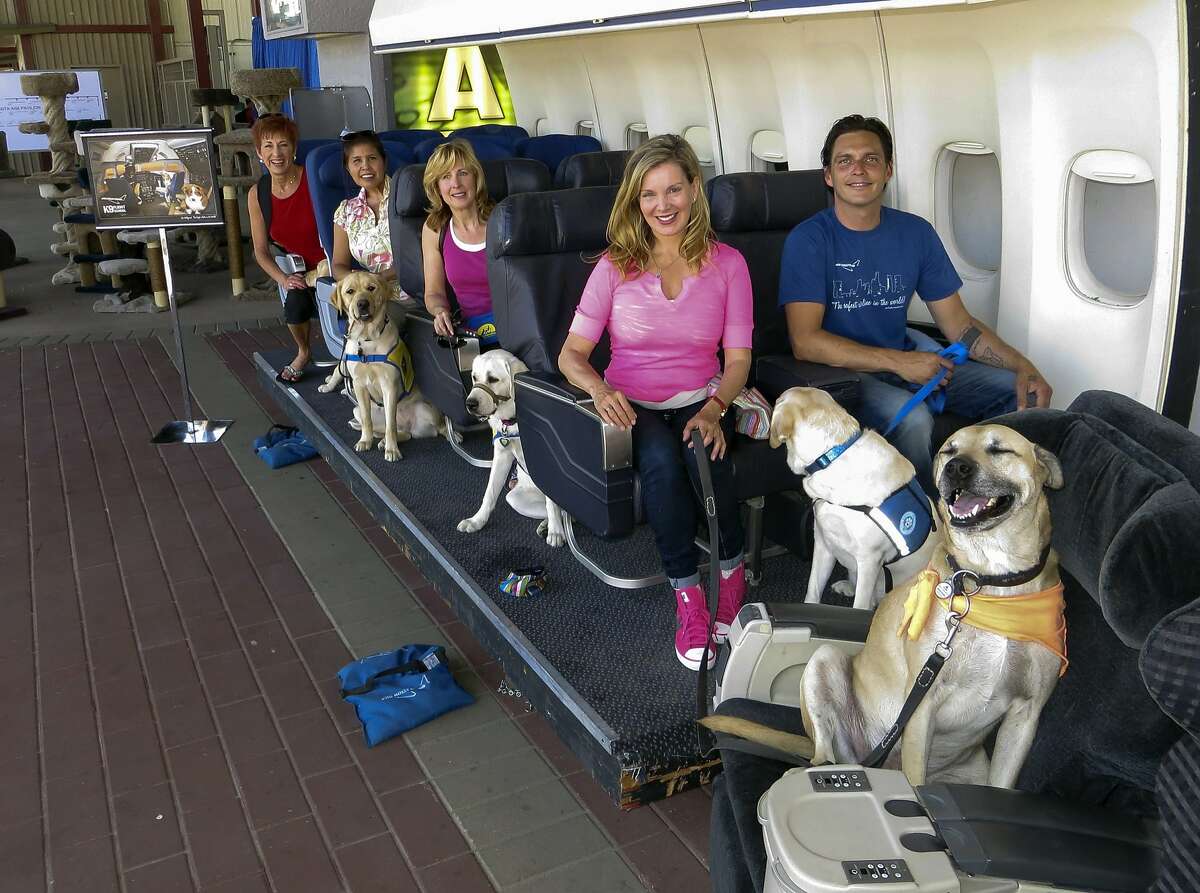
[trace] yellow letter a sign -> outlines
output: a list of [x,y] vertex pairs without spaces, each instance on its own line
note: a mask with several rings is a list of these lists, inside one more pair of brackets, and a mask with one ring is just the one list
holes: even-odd
[[[481,119],[499,119],[505,117],[481,52],[478,46],[447,48],[442,68],[427,118],[431,122],[451,121],[458,110],[476,110]],[[464,84],[464,77],[470,89],[464,90],[460,89]]]

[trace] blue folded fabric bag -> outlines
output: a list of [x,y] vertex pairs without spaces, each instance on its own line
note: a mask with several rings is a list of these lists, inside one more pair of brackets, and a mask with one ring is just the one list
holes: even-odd
[[372,747],[452,710],[473,703],[474,698],[457,684],[450,671],[443,645],[410,644],[393,651],[382,652],[365,657],[342,668],[338,673],[341,697],[353,705],[363,727],[367,746]]
[[273,470],[298,462],[310,459],[318,455],[318,451],[296,427],[273,425],[268,433],[256,439],[253,444],[256,454]]

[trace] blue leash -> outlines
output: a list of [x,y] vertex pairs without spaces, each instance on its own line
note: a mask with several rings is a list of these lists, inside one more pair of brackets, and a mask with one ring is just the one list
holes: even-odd
[[[914,408],[926,400],[937,388],[947,374],[948,369],[942,368],[903,405],[888,423],[881,433],[885,438],[893,431]],[[954,342],[939,352],[938,356],[950,359],[955,366],[960,365],[968,359],[968,347],[958,342]],[[940,411],[944,401],[944,395],[940,395],[942,398],[941,405],[935,407],[935,411]]]

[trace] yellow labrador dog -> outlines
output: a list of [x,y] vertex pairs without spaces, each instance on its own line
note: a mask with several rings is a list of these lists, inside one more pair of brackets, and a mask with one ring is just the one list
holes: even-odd
[[474,515],[459,522],[457,529],[461,532],[477,532],[486,525],[502,491],[507,483],[513,463],[517,464],[517,485],[508,492],[506,499],[514,510],[527,517],[544,520],[537,530],[551,547],[560,547],[566,540],[560,508],[539,490],[527,473],[516,417],[514,374],[528,370],[526,366],[511,353],[501,349],[494,349],[477,356],[472,363],[472,387],[466,398],[467,410],[478,418],[486,419],[493,434],[493,457],[488,481],[482,503]]
[[416,437],[435,437],[442,426],[442,414],[423,399],[415,382],[412,362],[397,325],[388,312],[393,288],[377,274],[357,271],[343,278],[334,290],[330,303],[349,318],[342,359],[318,391],[328,393],[340,386],[346,376],[350,378],[356,403],[354,416],[362,435],[354,448],[360,452],[371,450],[376,438],[375,428],[382,422],[383,434],[380,444],[387,462],[401,459],[398,443]]
[[786,446],[790,470],[805,477],[802,485],[814,504],[815,535],[812,562],[805,602],[819,603],[836,561],[848,570],[848,582],[834,585],[839,594],[854,596],[854,608],[873,609],[885,595],[885,565],[889,566],[894,580],[907,579],[926,565],[940,538],[929,499],[915,482],[915,467],[877,432],[865,430],[824,390],[798,387],[785,391],[775,403],[770,431],[771,447]]
[[[1056,555],[1049,549],[1051,528],[1045,489],[1062,487],[1062,471],[1055,456],[1005,426],[983,425],[962,429],[948,440],[936,458],[934,470],[940,494],[938,509],[945,526],[945,540],[929,563],[938,587],[924,575],[891,591],[877,609],[863,650],[853,658],[831,644],[820,647],[806,666],[801,683],[801,709],[810,740],[730,717],[709,717],[710,727],[791,751],[817,762],[855,763],[863,760],[892,726],[927,659],[948,633],[945,587],[956,581],[971,599],[954,596],[954,606],[964,616],[945,663],[884,766],[903,769],[912,785],[941,781],[1012,787],[1029,751],[1042,710],[1066,665],[1062,594]],[[994,729],[996,736],[991,760],[982,746]]]

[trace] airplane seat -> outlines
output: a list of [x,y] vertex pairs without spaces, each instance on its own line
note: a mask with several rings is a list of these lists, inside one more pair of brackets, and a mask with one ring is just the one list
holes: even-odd
[[817,387],[829,391],[840,404],[852,410],[859,400],[860,381],[857,373],[820,364],[798,361],[792,356],[785,315],[778,302],[781,258],[785,239],[796,225],[828,206],[828,193],[821,170],[771,173],[756,172],[719,175],[706,184],[714,229],[721,241],[739,250],[745,257],[753,285],[755,330],[753,337],[755,361],[750,380],[772,401],[790,386]]
[[[309,191],[321,244],[331,265],[333,256],[333,215],[340,202],[357,194],[358,190],[342,164],[342,144],[338,141],[326,143],[311,150],[304,161],[309,184]],[[340,357],[343,349],[345,323],[330,303],[335,281],[331,275],[318,278],[316,286],[318,315],[324,340],[331,357]],[[412,162],[411,149],[401,142],[382,140],[387,159],[387,171],[390,177],[398,168]]]
[[302,165],[306,163],[307,156],[313,151],[320,147],[331,144],[338,144],[340,140],[327,138],[316,138],[312,139],[301,139],[297,141],[295,156],[295,161]]
[[[425,396],[457,427],[471,427],[479,422],[465,408],[471,363],[480,350],[479,339],[471,335],[460,335],[452,347],[443,346],[434,332],[432,318],[423,307],[424,277],[421,238],[429,204],[422,184],[425,164],[412,164],[399,168],[393,176],[388,210],[394,267],[398,284],[419,305],[409,311],[405,337],[412,355],[416,377]],[[549,172],[541,162],[531,159],[481,160],[490,197],[498,202],[511,193],[540,191],[550,189]],[[453,306],[453,290],[447,289]]]
[[477,158],[481,161],[510,159],[516,157],[515,152],[508,144],[484,136],[469,134],[460,136],[457,132],[446,137],[438,136],[427,140],[417,145],[413,151],[417,162],[422,163],[427,162],[437,147],[456,138],[461,138],[470,144]]
[[492,124],[483,124],[460,128],[451,132],[450,137],[461,137],[472,141],[478,138],[483,138],[502,145],[511,152],[509,157],[514,156],[517,145],[531,136],[525,128],[518,125]]
[[[488,223],[488,273],[501,343],[527,365],[530,371],[517,376],[517,411],[528,470],[535,483],[571,516],[599,536],[620,536],[632,530],[639,513],[630,434],[601,422],[587,393],[565,382],[556,362],[595,259],[607,246],[605,230],[618,187],[604,186],[515,195],[500,203]],[[740,502],[798,486],[798,479],[787,468],[784,450],[770,450],[768,442],[737,436],[730,445]],[[761,555],[761,537],[756,541],[752,531],[761,531],[762,500],[751,504],[747,549],[750,572],[756,575]],[[593,365],[600,371],[608,364],[608,343],[604,337],[592,355]],[[657,583],[660,578],[634,579],[612,584],[632,588]]]
[[584,135],[546,134],[529,138],[516,144],[515,150],[518,157],[531,158],[542,161],[551,173],[552,177],[557,178],[557,171],[564,160],[579,153],[597,152],[603,149],[600,141],[594,137]]
[[632,152],[627,150],[611,151],[585,152],[566,157],[555,171],[554,188],[559,189],[598,186],[619,185],[627,162]]
[[395,129],[378,132],[380,139],[386,142],[396,142],[404,144],[411,152],[420,144],[441,135],[440,131],[429,129]]
[[[1125,396],[1106,392],[1087,392],[1065,410],[1029,410],[996,419],[1058,456],[1063,472],[1063,487],[1048,491],[1053,543],[1064,585],[1069,665],[1046,705],[1014,791],[939,783],[916,788],[948,850],[948,866],[962,873],[984,875],[1016,881],[1068,890],[1089,889],[1167,893],[1195,887],[1183,879],[1200,858],[1200,824],[1196,820],[1200,773],[1200,609],[1189,555],[1200,532],[1200,437]],[[714,787],[712,839],[714,889],[748,891],[770,870],[757,815],[761,796],[788,767],[780,762],[725,749],[724,772]],[[803,731],[799,709],[735,698],[721,702],[716,711]]]

